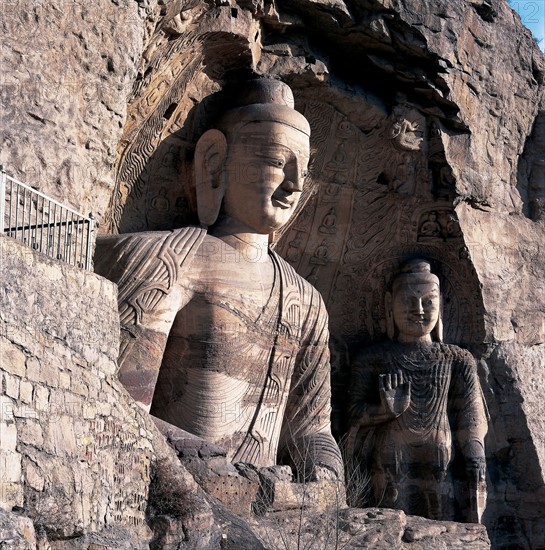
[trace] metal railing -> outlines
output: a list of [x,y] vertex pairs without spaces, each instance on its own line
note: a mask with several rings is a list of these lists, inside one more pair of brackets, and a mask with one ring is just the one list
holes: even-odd
[[89,270],[91,266],[92,235],[94,228],[94,220],[92,216],[86,217],[69,207],[62,204],[8,175],[0,165],[0,232],[25,243],[33,249],[61,261]]

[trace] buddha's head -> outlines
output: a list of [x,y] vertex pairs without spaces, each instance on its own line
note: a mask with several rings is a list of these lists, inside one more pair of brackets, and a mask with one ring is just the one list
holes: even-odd
[[415,259],[405,263],[394,280],[391,293],[386,293],[386,307],[388,336],[392,339],[397,338],[401,342],[407,343],[442,341],[441,301],[439,280],[437,276],[432,273],[429,262],[421,259]]
[[213,225],[220,216],[227,216],[249,232],[270,234],[287,223],[294,211],[299,200],[308,168],[310,127],[306,119],[293,108],[294,102],[291,89],[281,82],[269,78],[249,82],[240,102],[241,106],[226,112],[214,129],[207,131],[198,141],[195,153],[195,168],[198,214],[200,222],[207,226]]

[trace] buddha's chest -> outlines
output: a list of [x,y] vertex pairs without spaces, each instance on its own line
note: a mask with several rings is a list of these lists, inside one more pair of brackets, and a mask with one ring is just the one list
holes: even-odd
[[192,301],[178,313],[169,336],[169,357],[179,365],[197,365],[205,369],[251,380],[255,377],[260,380],[271,365],[282,364],[281,370],[285,370],[296,354],[300,346],[299,336],[288,331],[283,323],[281,302],[274,289],[266,300],[249,301],[245,299],[240,299],[224,289],[220,292],[210,292],[196,293]]

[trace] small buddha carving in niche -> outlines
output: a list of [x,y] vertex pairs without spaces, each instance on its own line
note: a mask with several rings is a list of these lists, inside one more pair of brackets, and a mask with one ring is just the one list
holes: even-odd
[[319,232],[325,234],[335,234],[337,231],[337,216],[335,210],[335,208],[331,208],[326,215],[325,215],[319,228]]
[[[403,510],[408,514],[421,515],[431,519],[480,521],[486,500],[484,439],[487,432],[487,416],[478,377],[476,361],[468,351],[442,342],[441,300],[439,278],[431,272],[429,263],[423,260],[412,260],[404,264],[393,283],[392,292],[386,294],[387,329],[390,340],[361,350],[352,365],[350,390],[348,447],[354,462],[371,476],[374,504]],[[455,458],[464,465],[460,467],[464,497],[457,499],[451,467]]]
[[216,125],[201,136],[195,149],[195,175],[197,208],[201,227],[186,227],[165,232],[152,232],[104,237],[97,245],[96,265],[99,272],[118,283],[122,339],[118,376],[135,400],[155,416],[226,449],[230,460],[265,468],[283,462],[292,466],[300,478],[311,479],[343,477],[342,459],[330,428],[330,378],[327,311],[318,292],[268,247],[269,236],[288,222],[300,197],[308,167],[310,124],[294,107],[293,94],[287,85],[269,78],[249,82],[238,106],[226,112]]
[[420,232],[422,236],[435,237],[440,237],[442,232],[441,230],[441,226],[437,220],[437,214],[434,210],[428,214],[427,220],[423,223],[421,227]]
[[320,245],[316,248],[313,255],[310,260],[310,263],[316,265],[326,265],[329,260],[329,251],[327,245],[327,241],[325,238]]

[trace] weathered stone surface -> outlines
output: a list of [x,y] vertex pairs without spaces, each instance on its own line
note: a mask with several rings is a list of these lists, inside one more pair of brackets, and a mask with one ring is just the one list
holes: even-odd
[[[2,264],[3,292],[1,296],[2,346],[2,377],[10,376],[24,388],[24,395],[8,391],[11,383],[4,382],[1,455],[5,460],[2,476],[6,482],[17,483],[20,491],[15,499],[3,499],[3,506],[18,506],[51,536],[71,536],[75,533],[101,529],[110,525],[130,525],[137,537],[149,537],[144,515],[153,456],[151,436],[142,430],[138,411],[114,380],[118,342],[115,287],[97,276],[53,261],[39,254],[33,254],[23,245],[3,236],[0,241]],[[67,373],[70,383],[66,388],[60,388],[60,373]],[[108,403],[116,406],[102,414],[101,406]],[[25,370],[21,366],[21,352],[25,359]]]
[[[477,358],[491,422],[486,443],[490,476],[487,525],[495,543],[539,548],[544,538],[542,519],[544,434],[541,423],[545,329],[544,324],[542,186],[543,57],[504,0],[470,1],[364,0],[356,2],[299,1],[216,3],[194,2],[125,2],[118,3],[18,2],[1,14],[5,31],[2,63],[8,109],[0,158],[19,177],[86,212],[92,209],[107,226],[125,231],[177,227],[191,218],[193,192],[184,185],[190,181],[192,151],[197,138],[217,109],[214,93],[239,74],[252,72],[280,77],[294,87],[297,107],[310,119],[313,135],[309,197],[290,228],[279,237],[277,250],[322,292],[330,313],[335,369],[354,344],[374,342],[385,333],[383,311],[376,307],[388,282],[384,277],[405,253],[426,254],[440,264],[445,294],[446,342],[467,345]],[[17,312],[34,301],[27,292],[1,298],[16,306],[17,334],[8,336],[10,363],[1,384],[10,390],[3,398],[10,411],[18,394],[13,416],[18,437],[47,437],[39,416],[22,422],[26,410],[38,411],[60,402],[39,372],[67,391],[81,417],[95,415],[88,401],[94,399],[102,415],[111,415],[117,405],[107,399],[109,387],[90,383],[81,372],[98,357],[106,370],[114,368],[98,350],[87,349],[78,336],[41,318],[50,335],[48,346]],[[422,149],[401,151],[388,136],[400,113],[411,124],[425,119]],[[79,364],[68,372],[62,334],[77,350]],[[20,483],[3,487],[9,503],[21,502]],[[32,466],[32,484],[41,487],[39,464]],[[44,302],[59,302],[52,291],[44,293]],[[48,359],[32,357],[39,346]],[[49,368],[58,362],[61,372]]]
[[[0,296],[1,344],[0,376],[3,381],[0,396],[0,508],[17,508],[27,517],[20,520],[21,525],[35,525],[40,534],[38,548],[88,549],[91,543],[114,548],[147,548],[154,535],[147,522],[163,512],[169,493],[165,490],[158,499],[156,488],[158,482],[177,494],[177,507],[173,516],[192,538],[220,537],[211,519],[209,527],[200,523],[197,517],[212,517],[211,507],[202,499],[191,501],[200,490],[156,428],[151,418],[136,405],[115,378],[119,336],[115,286],[97,276],[33,253],[23,245],[7,237],[0,237],[3,289]],[[6,375],[19,381],[19,397],[7,395]],[[13,528],[15,541],[18,523],[9,516],[3,523]],[[61,383],[60,373],[68,374],[67,383]],[[74,304],[85,304],[84,310]],[[37,548],[33,542],[27,548]]]
[[267,518],[254,526],[261,536],[267,549],[286,548],[297,548],[297,544],[313,548],[364,548],[376,550],[405,549],[426,550],[430,548],[439,549],[460,549],[483,550],[491,548],[484,525],[433,521],[413,516],[406,516],[403,511],[375,508],[363,509],[347,508],[314,515],[303,515],[298,522],[297,512],[269,514]]
[[227,451],[201,438],[152,416],[153,420],[158,428],[165,437],[167,442],[174,450],[180,459],[195,457],[206,459],[219,456],[226,457]]
[[37,3],[24,0],[7,4],[0,15],[4,38],[1,64],[3,68],[2,95],[9,104],[2,114],[3,131],[0,161],[11,175],[70,205],[85,214],[93,211],[100,221],[112,189],[116,147],[125,118],[127,101],[150,27],[157,21],[157,2],[140,3],[129,1],[114,4],[106,0],[83,6],[73,1],[49,1]]
[[28,518],[4,511],[0,507],[0,548],[8,550],[32,550],[36,549],[36,538],[32,521]]

